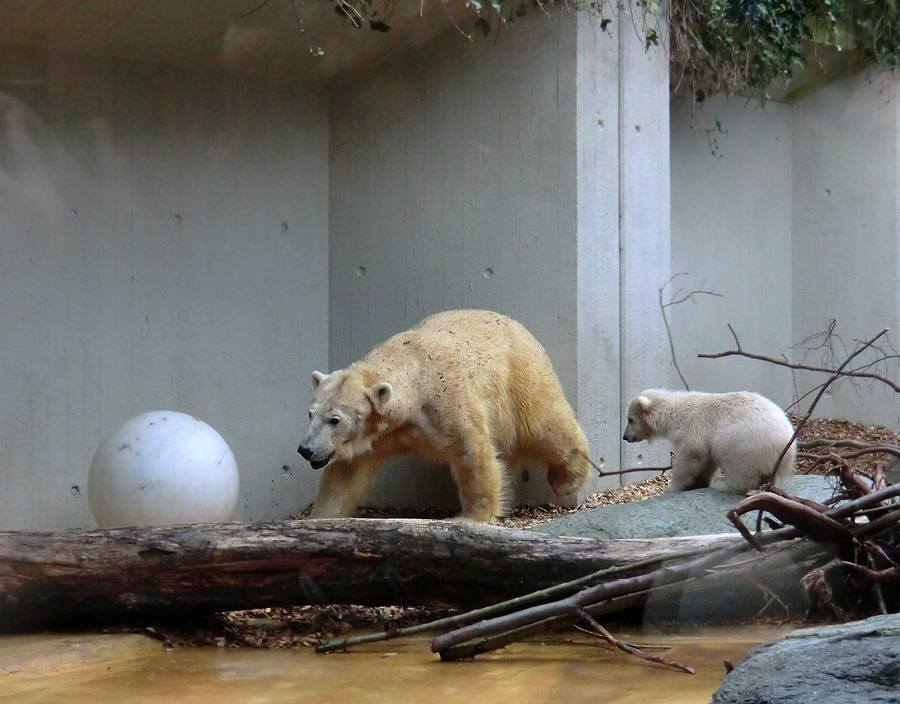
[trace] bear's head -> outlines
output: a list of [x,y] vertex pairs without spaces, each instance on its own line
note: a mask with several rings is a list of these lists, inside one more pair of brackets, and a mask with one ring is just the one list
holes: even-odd
[[297,451],[309,462],[313,469],[323,468],[333,460],[349,460],[371,448],[372,436],[378,417],[386,414],[393,390],[391,384],[385,381],[378,381],[367,384],[361,375],[351,370],[341,370],[328,375],[315,371],[312,375],[314,393],[309,408],[309,426],[305,437]]
[[627,411],[627,422],[623,437],[625,441],[632,443],[650,439],[654,435],[654,431],[649,421],[653,406],[651,398],[646,391],[632,400]]

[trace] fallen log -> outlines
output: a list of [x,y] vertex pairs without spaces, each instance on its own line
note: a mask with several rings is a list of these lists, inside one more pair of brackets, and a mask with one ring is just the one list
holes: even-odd
[[640,562],[655,557],[673,557],[698,548],[741,539],[730,536],[603,541],[557,537],[486,525],[446,521],[383,519],[336,519],[247,524],[239,523],[65,531],[45,533],[0,532],[0,632],[86,627],[94,629],[112,625],[140,625],[238,609],[334,603],[369,605],[421,605],[470,609],[549,587],[606,568]]

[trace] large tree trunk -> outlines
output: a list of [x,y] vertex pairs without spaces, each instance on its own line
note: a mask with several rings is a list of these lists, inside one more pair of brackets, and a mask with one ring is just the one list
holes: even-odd
[[481,606],[576,578],[601,569],[710,544],[711,538],[602,541],[556,537],[478,524],[424,520],[340,519],[253,524],[238,523],[150,528],[63,531],[52,533],[0,533],[0,632],[146,622],[235,609],[327,603],[432,605],[465,608]]

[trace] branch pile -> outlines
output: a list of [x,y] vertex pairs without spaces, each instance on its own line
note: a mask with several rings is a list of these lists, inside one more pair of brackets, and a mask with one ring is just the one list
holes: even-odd
[[[880,606],[887,609],[880,584],[897,578],[897,565],[882,546],[895,543],[900,506],[891,500],[900,494],[900,486],[892,486],[830,509],[810,501],[793,499],[776,492],[759,492],[739,504],[730,516],[748,539],[655,561],[652,570],[647,562],[605,571],[484,609],[406,629],[321,643],[318,649],[322,653],[362,643],[467,624],[432,640],[432,650],[446,660],[469,658],[552,629],[579,623],[621,648],[621,644],[596,621],[599,616],[608,615],[646,603],[650,598],[676,595],[688,586],[715,594],[725,593],[736,584],[802,565],[810,585],[825,578],[826,572],[842,566],[865,577]],[[739,517],[754,511],[765,511],[785,523],[774,530],[751,534]],[[665,659],[635,653],[660,663]],[[664,663],[683,670],[679,663]]]

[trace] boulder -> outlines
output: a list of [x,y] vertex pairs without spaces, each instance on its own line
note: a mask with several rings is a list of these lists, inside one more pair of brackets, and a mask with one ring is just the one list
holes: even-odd
[[[805,618],[811,605],[808,595],[799,585],[809,566],[794,563],[790,553],[770,563],[770,572],[719,586],[711,593],[705,584],[692,584],[677,592],[663,597],[652,596],[644,605],[642,616],[645,625],[650,627],[674,623],[728,623]],[[699,489],[691,491],[671,493],[637,502],[604,506],[575,513],[532,528],[536,532],[558,536],[606,539],[629,539],[701,536],[738,532],[725,515],[745,496],[725,493],[709,489]],[[834,480],[822,476],[798,475],[787,479],[780,488],[790,494],[819,501],[829,499],[834,491]],[[755,528],[755,513],[745,515],[744,520]]]
[[900,702],[900,615],[894,614],[841,625],[817,627],[795,631],[783,639],[769,641],[751,650],[733,671],[727,675],[721,687],[714,693],[711,704],[832,704]]
[[[642,501],[604,506],[575,513],[532,528],[533,531],[551,535],[605,539],[679,537],[737,532],[725,515],[745,496],[725,493],[706,488],[684,492],[668,493]],[[834,479],[815,475],[797,475],[787,479],[780,487],[783,491],[796,496],[822,501],[831,497],[834,491]]]

